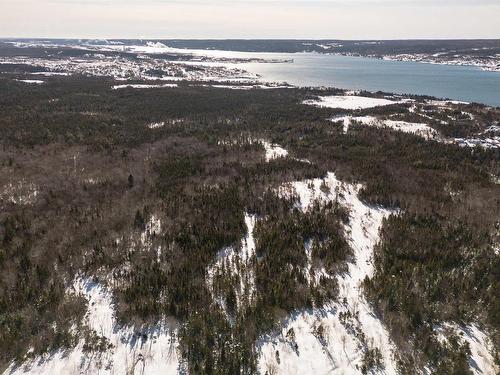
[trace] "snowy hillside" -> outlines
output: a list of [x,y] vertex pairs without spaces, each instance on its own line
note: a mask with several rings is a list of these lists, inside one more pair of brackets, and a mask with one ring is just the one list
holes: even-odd
[[[299,196],[301,209],[306,210],[316,199],[323,203],[337,200],[348,208],[351,216],[350,226],[346,228],[355,257],[346,274],[339,277],[340,289],[339,302],[331,302],[322,308],[296,312],[285,321],[279,334],[263,337],[259,343],[261,354],[259,365],[260,373],[289,374],[299,374],[306,373],[329,374],[363,373],[363,366],[368,357],[373,356],[376,360],[379,373],[396,374],[396,367],[393,358],[394,347],[384,326],[374,314],[363,295],[362,284],[364,278],[372,274],[372,253],[383,217],[391,213],[387,210],[368,206],[360,201],[357,194],[360,187],[341,183],[332,172],[323,180],[309,180],[291,183],[290,192]],[[328,187],[321,191],[321,185]]]
[[12,365],[4,374],[32,374],[41,375],[64,374],[108,374],[112,375],[125,374],[172,374],[181,373],[181,361],[179,357],[175,326],[166,322],[155,327],[139,331],[119,326],[116,321],[112,294],[105,288],[89,279],[76,279],[72,289],[68,292],[83,296],[87,302],[87,310],[84,320],[84,324],[92,333],[101,349],[96,352],[90,351],[83,339],[72,351],[61,351],[27,362],[20,366]]

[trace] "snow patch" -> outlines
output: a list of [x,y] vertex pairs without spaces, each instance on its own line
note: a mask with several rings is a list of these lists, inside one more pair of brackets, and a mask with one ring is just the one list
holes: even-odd
[[403,121],[388,120],[388,119],[383,120],[372,116],[354,116],[347,115],[343,116],[338,116],[329,120],[333,122],[343,122],[343,132],[347,133],[350,126],[353,122],[357,122],[367,126],[370,126],[382,128],[387,128],[398,131],[417,135],[426,139],[433,139],[438,138],[439,134],[436,130],[423,123],[414,123]]
[[456,105],[466,105],[471,103],[455,100],[427,100],[426,102],[431,105],[441,107],[445,107],[451,104]]
[[382,126],[390,128],[394,130],[403,132],[417,135],[422,137],[426,139],[432,139],[438,136],[438,132],[424,123],[413,123],[402,121],[384,120],[386,121],[381,122]]
[[270,162],[272,160],[285,157],[288,155],[288,151],[276,144],[273,144],[267,141],[262,140],[261,142],[265,149],[265,156],[266,162]]
[[329,108],[336,108],[352,110],[361,109],[372,108],[380,106],[385,106],[404,102],[406,101],[396,101],[385,99],[379,98],[375,98],[351,95],[344,96],[321,96],[314,100],[307,100],[303,102],[303,104],[312,105],[320,107]]
[[174,88],[179,86],[176,84],[163,84],[159,85],[143,84],[124,84],[122,85],[116,85],[112,86],[112,89],[115,90],[129,88],[139,89],[158,88]]
[[165,126],[165,122],[154,122],[149,124],[146,126],[150,129],[156,129],[161,128]]
[[52,76],[70,76],[70,74],[69,73],[61,72],[35,72],[30,74],[35,75],[40,75],[49,77]]
[[141,243],[144,247],[149,246],[152,244],[152,240],[156,235],[160,233],[161,229],[161,220],[157,217],[154,215],[152,215],[146,224],[145,229],[141,234],[141,235],[140,239]]
[[500,136],[495,136],[488,138],[453,138],[447,141],[453,143],[457,144],[462,147],[471,147],[469,148],[481,147],[487,149],[493,149],[500,148]]
[[28,80],[30,79],[20,80],[16,79],[16,81],[29,84],[44,84],[45,82],[46,81],[38,80]]
[[372,116],[354,116],[346,115],[344,116],[338,116],[331,119],[330,120],[330,121],[335,122],[342,122],[343,124],[343,133],[347,133],[349,128],[353,121],[358,122],[365,125],[373,125],[377,120],[378,119]]
[[10,202],[14,204],[23,205],[30,205],[35,203],[39,194],[39,187],[32,183],[23,180],[16,183],[9,183],[3,187],[3,189],[0,193],[0,201],[4,200]]
[[465,326],[461,326],[454,323],[448,323],[448,322],[436,327],[439,341],[447,340],[446,331],[450,331],[456,334],[469,344],[471,354],[469,361],[469,366],[474,375],[499,374],[500,368],[495,364],[495,360],[493,354],[493,345],[490,339],[476,324],[472,324]]

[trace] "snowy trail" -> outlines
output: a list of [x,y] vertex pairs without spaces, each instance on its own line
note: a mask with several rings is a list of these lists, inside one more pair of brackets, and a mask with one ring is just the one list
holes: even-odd
[[244,295],[247,295],[251,302],[255,294],[255,275],[254,270],[249,264],[255,256],[256,246],[254,234],[255,225],[257,220],[256,216],[245,213],[244,219],[247,230],[245,237],[241,241],[241,248],[237,249],[230,247],[223,249],[217,254],[215,261],[209,268],[207,274],[207,284],[214,293],[214,298],[224,310],[225,304],[224,299],[217,295],[215,285],[216,276],[225,274],[231,277],[237,277],[238,283],[235,289],[238,307]]
[[[280,334],[262,337],[257,344],[261,354],[258,365],[260,373],[291,374],[313,373],[318,374],[362,374],[363,355],[369,349],[380,349],[382,364],[380,368],[373,369],[372,373],[389,374],[397,374],[393,355],[394,348],[387,331],[381,322],[374,314],[363,295],[361,284],[366,276],[371,276],[373,272],[372,254],[383,218],[392,213],[387,210],[366,205],[358,199],[359,186],[344,184],[338,180],[333,173],[328,173],[327,178],[293,182],[283,187],[279,192],[282,196],[293,194],[299,197],[298,207],[306,212],[315,201],[324,203],[338,199],[339,203],[349,208],[351,217],[346,233],[354,253],[354,261],[349,264],[348,272],[338,278],[339,290],[338,302],[332,302],[321,308],[307,310],[294,313],[283,323]],[[294,332],[295,340],[290,339],[290,331]]]
[[359,188],[349,185],[344,195],[344,202],[351,211],[350,232],[350,241],[356,261],[349,264],[349,272],[339,279],[341,291],[339,296],[347,299],[347,304],[359,314],[359,320],[362,330],[374,346],[381,350],[386,374],[396,374],[396,368],[391,354],[394,349],[387,331],[381,322],[374,314],[364,296],[361,284],[366,276],[371,277],[374,271],[373,260],[373,250],[379,238],[379,231],[382,225],[383,218],[390,214],[389,210],[368,206],[359,200],[358,195]]

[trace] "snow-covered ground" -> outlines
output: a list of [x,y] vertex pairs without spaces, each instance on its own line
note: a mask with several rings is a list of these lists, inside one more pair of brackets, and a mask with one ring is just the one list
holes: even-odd
[[162,84],[158,85],[144,84],[122,84],[124,85],[118,85],[112,86],[113,90],[129,88],[139,89],[158,88],[174,88],[179,86],[176,84]]
[[436,130],[423,123],[414,123],[402,121],[386,120],[382,122],[380,126],[403,132],[414,134],[422,137],[427,139],[431,139],[436,138],[438,134]]
[[238,281],[235,289],[238,307],[240,305],[242,296],[249,296],[249,303],[253,299],[255,291],[255,274],[251,263],[255,258],[256,247],[254,233],[255,225],[257,220],[256,216],[245,213],[245,224],[247,229],[245,237],[242,239],[240,248],[229,247],[223,249],[218,253],[214,262],[209,268],[207,274],[207,284],[212,291],[215,299],[224,310],[225,308],[225,302],[223,298],[217,295],[217,291],[215,284],[218,277],[223,275],[230,278],[237,278]]
[[270,143],[270,142],[263,140],[261,142],[265,149],[265,156],[266,162],[268,162],[275,159],[280,158],[286,157],[288,155],[288,151],[278,145]]
[[242,85],[226,85],[216,84],[208,85],[204,84],[206,85],[201,85],[199,86],[224,89],[241,90],[262,89],[276,89],[291,88],[294,86],[281,84],[264,84]]
[[468,102],[453,100],[442,100],[430,99],[425,101],[427,103],[434,106],[443,107],[448,107],[450,104],[455,105],[465,105],[469,104]]
[[[82,42],[78,44],[69,44],[38,41],[31,42],[11,42],[15,46],[21,49],[18,56],[0,58],[0,64],[24,64],[43,69],[46,71],[29,74],[48,76],[62,76],[76,74],[81,74],[87,76],[111,77],[117,80],[144,80],[177,81],[181,80],[219,83],[213,86],[220,88],[237,89],[291,87],[287,85],[273,83],[265,83],[261,80],[259,75],[240,69],[240,63],[259,62],[271,63],[276,61],[272,59],[266,59],[247,57],[238,57],[227,51],[192,50],[172,48],[158,42],[148,42],[143,45],[127,45],[105,42]],[[22,48],[38,48],[47,48],[47,57],[29,57],[23,56]],[[66,57],[57,55],[56,51],[61,48],[70,48],[81,51],[81,56],[75,57]],[[140,88],[153,88],[157,86],[141,86]],[[121,85],[115,88],[127,87]],[[22,80],[27,82],[35,80]]]
[[[472,66],[478,67],[482,70],[496,72],[500,72],[500,58],[497,56],[480,57],[468,56],[457,56],[453,58],[447,55],[443,56],[440,54],[422,54],[417,53],[413,54],[402,54],[388,55],[383,57],[384,60],[395,61],[407,61],[424,63],[442,65]],[[367,56],[370,57],[379,57],[377,56]]]
[[[210,64],[203,64],[199,62],[182,62],[152,57],[144,59],[132,59],[116,56],[106,56],[98,54],[88,54],[82,57],[49,58],[16,56],[17,57],[0,57],[0,64],[25,64],[46,70],[43,75],[66,75],[79,74],[87,76],[111,77],[117,80],[173,81],[185,80],[190,81],[218,82],[222,84],[226,82],[241,83],[251,85],[260,84],[259,76],[240,69],[230,63]],[[43,81],[28,79],[22,79],[26,83],[43,83]]]
[[245,136],[238,139],[237,138],[231,139],[219,140],[218,143],[220,145],[232,146],[248,144],[260,144],[264,147],[265,151],[265,160],[267,163],[280,158],[284,158],[288,156],[288,151],[279,145],[271,142],[265,139],[254,138]]
[[346,109],[350,110],[372,108],[380,106],[385,106],[403,102],[380,98],[375,98],[352,95],[347,95],[341,96],[335,95],[337,96],[321,96],[317,99],[304,101],[303,104],[312,105],[320,107]]
[[471,356],[469,360],[469,366],[474,375],[494,375],[500,373],[500,368],[495,363],[495,359],[492,353],[494,349],[490,338],[475,324],[471,324],[463,327],[453,323],[444,323],[435,328],[439,341],[447,340],[447,334],[453,333],[459,336],[462,340],[462,342],[467,342],[471,352]]
[[33,80],[26,79],[22,80],[16,80],[16,81],[29,84],[44,84],[45,82],[41,80]]
[[344,115],[342,116],[337,116],[333,118],[329,119],[334,123],[338,122],[342,122],[343,126],[343,131],[345,134],[348,132],[349,128],[353,121],[366,125],[371,125],[377,120],[375,117],[371,116],[356,116]]
[[148,220],[146,223],[145,229],[141,234],[140,240],[143,247],[148,246],[152,244],[152,240],[155,236],[159,234],[161,230],[161,221],[158,217],[153,214]]
[[86,327],[105,340],[111,347],[103,352],[85,352],[83,338],[74,349],[67,351],[60,351],[29,361],[18,367],[11,365],[3,374],[18,375],[24,374],[41,375],[52,375],[56,374],[73,375],[115,374],[150,375],[177,374],[182,368],[181,360],[178,351],[177,328],[172,324],[166,322],[140,331],[135,331],[130,328],[119,326],[116,321],[112,294],[105,288],[89,279],[77,278],[69,293],[83,296],[89,302],[84,320]]
[[500,136],[492,136],[494,137],[482,138],[454,138],[449,141],[463,147],[469,147],[471,148],[480,147],[488,149],[493,149],[500,148]]
[[35,203],[39,194],[39,187],[32,183],[22,180],[16,183],[9,183],[3,186],[0,191],[0,202],[4,200],[10,202],[14,204],[23,205],[29,205]]
[[[347,133],[350,127],[353,122],[359,123],[363,125],[389,129],[414,134],[429,140],[434,140],[445,143],[454,144],[464,147],[480,147],[488,149],[493,149],[500,148],[500,127],[497,125],[491,125],[476,137],[470,138],[447,138],[443,136],[437,131],[425,123],[417,123],[379,118],[370,115],[360,116],[345,114],[331,118],[330,121],[336,123],[340,122],[343,126],[343,132]],[[448,109],[452,105],[460,105],[468,103],[454,101],[430,100],[425,102],[437,109]],[[408,110],[409,112],[434,121],[438,121],[442,124],[447,125],[448,121],[439,120],[429,115],[423,111],[418,111],[417,105],[412,105]],[[468,112],[461,111],[462,114],[468,116],[470,121],[475,119],[474,115]],[[449,116],[451,121],[456,121],[456,119]],[[342,98],[356,97],[348,95]]]
[[53,76],[67,76],[71,75],[69,73],[57,72],[35,72],[29,74],[35,75],[39,75],[48,77]]
[[414,123],[402,121],[386,120],[382,120],[372,116],[352,116],[346,115],[332,118],[332,122],[343,122],[343,130],[346,134],[353,121],[369,126],[380,127],[384,127],[398,131],[414,134],[427,139],[437,138],[438,132],[424,123]]
[[151,129],[156,129],[161,128],[165,126],[165,122],[163,121],[161,122],[154,122],[147,125],[148,128]]
[[336,302],[330,302],[325,307],[295,312],[284,321],[279,331],[260,338],[257,344],[260,352],[258,367],[261,374],[351,374],[362,374],[363,357],[368,350],[379,350],[382,366],[375,373],[396,374],[395,362],[393,358],[394,347],[384,326],[371,309],[363,294],[361,284],[365,277],[373,273],[372,255],[374,246],[378,239],[378,232],[384,217],[391,213],[385,209],[368,206],[359,200],[358,193],[360,187],[340,182],[333,173],[328,173],[327,178],[293,182],[282,187],[279,194],[299,196],[298,206],[303,210],[307,210],[315,200],[322,202],[335,200],[349,208],[351,217],[349,227],[345,229],[356,259],[349,264],[348,272],[338,277],[340,295]]

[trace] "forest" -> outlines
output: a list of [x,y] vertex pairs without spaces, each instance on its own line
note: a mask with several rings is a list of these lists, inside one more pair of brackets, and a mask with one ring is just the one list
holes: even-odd
[[[387,327],[397,347],[400,372],[408,375],[430,363],[437,374],[468,374],[467,354],[469,349],[458,340],[440,343],[432,327],[441,322],[477,322],[491,331],[498,362],[500,343],[500,251],[500,187],[494,180],[500,176],[500,149],[469,148],[426,140],[414,135],[354,124],[346,135],[328,119],[342,111],[308,106],[300,103],[318,95],[339,94],[339,90],[298,89],[228,90],[179,84],[177,88],[111,90],[112,78],[50,77],[44,85],[28,85],[9,79],[8,73],[0,76],[0,340],[0,368],[62,348],[71,348],[84,335],[88,352],[104,350],[108,344],[81,324],[85,301],[65,292],[77,274],[90,277],[112,289],[120,324],[141,328],[169,318],[178,322],[182,356],[192,374],[255,374],[258,354],[254,343],[261,335],[276,328],[283,317],[296,310],[322,306],[327,301],[338,298],[335,276],[345,272],[352,253],[343,228],[349,225],[349,211],[334,202],[327,205],[316,204],[307,212],[298,211],[293,197],[279,196],[277,188],[290,181],[324,177],[331,170],[343,181],[362,184],[361,197],[368,205],[389,207],[399,212],[384,220],[374,258],[375,274],[363,282],[365,294]],[[231,248],[240,253],[246,232],[245,214],[263,218],[255,224],[256,256],[249,260],[254,271],[254,288],[242,269],[236,275],[223,266],[214,273],[213,284],[207,283],[211,266],[222,248]],[[466,106],[476,119],[460,118],[445,126],[437,118],[428,124],[445,135],[465,137],[480,132],[486,125],[500,120],[500,110],[473,103]],[[417,120],[406,102],[355,113],[381,115],[409,121]],[[328,275],[313,284],[304,270],[308,260],[303,246],[305,241],[313,243],[312,268],[324,268]],[[264,146],[254,139],[266,139],[287,149],[292,157],[266,161]],[[367,354],[365,373],[378,365],[376,352]],[[151,230],[154,220],[161,220],[161,230]],[[225,309],[213,299],[216,294],[224,303]],[[163,123],[162,127],[147,127],[152,123]],[[418,103],[424,103],[424,97],[413,97]]]

